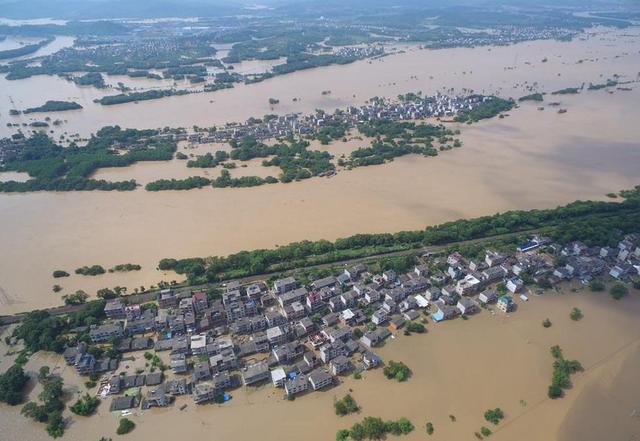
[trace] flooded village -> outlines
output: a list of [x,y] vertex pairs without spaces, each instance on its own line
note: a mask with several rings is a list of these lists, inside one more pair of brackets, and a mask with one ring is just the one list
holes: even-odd
[[[127,296],[105,301],[102,322],[72,331],[78,344],[64,349],[63,358],[79,375],[91,377],[97,384],[89,390],[108,403],[109,409],[127,415],[152,407],[172,406],[177,397],[190,396],[193,404],[224,403],[232,399],[237,388],[252,388],[266,383],[281,390],[279,398],[290,398],[334,387],[347,376],[358,377],[362,371],[381,368],[390,362],[377,355],[377,347],[390,344],[399,335],[423,334],[433,326],[446,326],[444,322],[458,318],[474,320],[476,314],[518,314],[533,296],[536,302],[545,302],[556,287],[575,279],[586,285],[600,279],[627,281],[640,275],[640,234],[629,234],[614,247],[604,246],[589,247],[578,241],[562,245],[542,236],[535,236],[511,250],[485,249],[484,259],[469,258],[458,252],[417,254],[417,263],[406,273],[399,274],[391,269],[373,274],[366,263],[350,264],[341,272],[302,284],[290,276],[268,282],[258,281],[242,284],[236,281],[210,287],[163,289],[152,295],[154,300],[140,304],[127,302]],[[95,356],[108,348],[117,358]],[[144,365],[131,362],[136,358],[146,361]],[[181,399],[179,411],[189,405]]]
[[[208,9],[212,17],[186,16],[194,5],[180,2],[167,18],[154,17],[174,1],[160,2],[147,19],[119,11],[145,2],[133,0],[104,12],[109,0],[95,0],[89,11],[79,6],[74,19],[0,20],[0,391],[0,439],[99,441],[153,439],[364,441],[368,439],[466,441],[571,441],[634,440],[640,433],[638,366],[640,362],[640,236],[638,221],[640,34],[637,8],[621,5],[596,11],[584,5],[453,5],[302,2]],[[27,151],[29,164],[6,166]]]
[[458,96],[451,96],[440,94],[425,97],[413,93],[408,95],[400,96],[403,102],[397,102],[381,98],[371,98],[372,103],[358,107],[349,107],[344,110],[339,109],[331,115],[321,110],[311,115],[288,114],[283,116],[267,115],[261,119],[251,118],[243,124],[228,123],[222,128],[214,127],[207,135],[193,134],[179,139],[202,144],[220,142],[227,142],[233,139],[239,139],[247,136],[256,139],[263,139],[282,138],[290,136],[315,134],[324,127],[337,127],[343,130],[355,129],[359,123],[376,119],[394,121],[407,121],[446,117],[452,118],[461,111],[474,109],[477,105],[495,98],[494,97],[478,95]]

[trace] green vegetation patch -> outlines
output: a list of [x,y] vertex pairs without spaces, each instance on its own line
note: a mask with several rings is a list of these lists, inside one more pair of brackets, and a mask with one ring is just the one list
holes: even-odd
[[390,360],[383,370],[384,375],[389,379],[394,379],[400,382],[403,382],[407,380],[411,374],[409,367],[402,362],[397,362]]
[[535,93],[523,96],[518,99],[519,102],[530,101],[543,102],[544,98],[542,93]]
[[489,409],[485,411],[484,416],[485,420],[494,424],[495,425],[499,424],[500,421],[504,418],[504,414],[502,410],[500,408],[496,408],[494,409]]
[[512,109],[514,105],[514,101],[491,96],[486,99],[476,106],[469,110],[461,110],[454,118],[455,121],[464,123],[471,122],[476,122],[485,119],[491,118],[501,113]]
[[356,167],[383,164],[398,157],[410,154],[418,154],[426,156],[434,156],[438,155],[438,150],[434,145],[435,140],[439,140],[441,149],[446,149],[445,142],[451,142],[451,146],[455,145],[454,132],[441,125],[437,125],[425,123],[418,124],[411,122],[395,121],[384,119],[377,119],[357,125],[359,132],[365,136],[375,138],[370,147],[362,147],[351,152],[347,161],[339,161],[339,165],[343,165],[351,167]]
[[562,397],[563,391],[571,386],[570,375],[583,369],[581,365],[577,360],[566,360],[563,356],[562,351],[559,346],[553,346],[551,349],[551,353],[554,359],[553,369],[552,382],[548,389],[548,394],[549,398],[556,399]]
[[116,432],[119,435],[123,435],[129,433],[134,430],[135,426],[134,422],[127,418],[120,418],[118,426]]
[[25,387],[29,381],[29,377],[24,372],[22,365],[16,363],[10,367],[7,371],[0,375],[0,402],[3,402],[13,406],[20,404],[24,400],[25,392]]
[[98,397],[92,396],[86,394],[80,398],[69,408],[72,412],[78,415],[84,416],[88,416],[94,413],[101,401]]
[[75,272],[77,274],[87,276],[94,276],[98,275],[105,274],[105,269],[100,265],[93,265],[91,266],[84,266],[76,269]]
[[484,217],[454,221],[420,230],[377,234],[359,234],[331,242],[325,240],[297,242],[271,249],[261,249],[240,252],[226,256],[200,257],[181,259],[165,258],[158,263],[161,270],[174,270],[178,273],[186,275],[188,283],[198,284],[316,265],[410,249],[417,249],[424,246],[446,244],[536,229],[562,244],[579,239],[588,245],[617,244],[624,234],[635,231],[640,220],[640,187],[624,193],[624,202],[580,201],[553,209],[544,210],[512,211]]
[[349,429],[343,429],[337,432],[336,437],[336,441],[345,441],[349,439],[354,441],[369,440],[376,440],[384,438],[387,435],[405,435],[411,433],[414,429],[414,425],[406,418],[402,417],[396,421],[384,421],[378,417],[373,417],[367,416],[360,422],[356,423]]
[[334,408],[336,415],[343,416],[352,413],[358,412],[360,408],[359,407],[355,399],[349,394],[347,394],[341,399],[334,401]]
[[47,190],[60,191],[85,190],[132,190],[136,188],[135,181],[110,182],[91,179],[91,175],[98,169],[106,167],[125,167],[140,161],[167,161],[173,158],[176,148],[175,142],[159,139],[157,130],[122,129],[118,126],[109,126],[101,129],[82,147],[73,143],[67,148],[54,143],[52,139],[44,134],[38,133],[25,140],[22,149],[7,155],[2,171],[27,172],[32,179],[25,182],[8,181],[0,183],[0,192],[21,192]]
[[82,106],[76,102],[75,102],[48,100],[46,103],[39,107],[27,108],[22,112],[26,114],[40,112],[48,112],[65,111],[82,109]]
[[573,94],[577,94],[580,92],[580,88],[576,87],[567,87],[569,88],[565,88],[551,92],[552,95],[556,95]]

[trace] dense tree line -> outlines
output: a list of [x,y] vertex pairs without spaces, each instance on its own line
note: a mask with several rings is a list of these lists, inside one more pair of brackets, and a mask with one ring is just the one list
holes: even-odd
[[543,102],[544,98],[542,93],[535,93],[523,96],[518,99],[519,102],[530,101]]
[[363,58],[353,55],[321,54],[318,55],[305,53],[301,53],[288,57],[286,63],[277,65],[272,68],[272,72],[276,75],[283,75],[303,70],[336,64],[341,65],[349,64]]
[[141,265],[137,264],[125,263],[127,264],[119,264],[109,269],[110,274],[111,273],[116,272],[123,272],[138,271],[142,269]]
[[228,83],[224,82],[220,82],[216,80],[215,82],[205,84],[203,90],[205,92],[214,92],[220,90],[234,88],[233,84]]
[[138,101],[152,100],[172,96],[188,95],[190,92],[186,90],[176,89],[166,89],[164,90],[151,90],[140,92],[123,93],[121,94],[105,96],[94,101],[104,106],[114,105]]
[[282,271],[298,267],[327,263],[430,245],[438,245],[535,229],[540,229],[562,243],[579,239],[587,243],[606,243],[620,238],[621,234],[635,231],[640,220],[640,187],[625,193],[626,200],[622,202],[578,201],[555,209],[520,211],[513,211],[472,219],[456,220],[422,230],[375,234],[359,234],[331,242],[326,240],[296,242],[273,249],[262,249],[241,252],[222,257],[175,259],[162,259],[159,267],[164,270],[174,270],[180,274],[186,274],[190,283],[212,282],[235,277],[241,277],[275,271]]
[[221,172],[220,176],[212,181],[212,186],[218,188],[224,188],[231,187],[235,188],[242,187],[249,187],[260,186],[260,185],[277,183],[279,181],[275,178],[270,176],[263,178],[256,176],[244,176],[236,178],[232,178],[228,170],[224,169]]
[[619,83],[618,82],[613,80],[607,80],[607,82],[605,83],[598,83],[596,84],[590,83],[587,89],[590,90],[599,90],[607,87],[611,87],[615,86]]
[[395,421],[384,421],[378,417],[373,417],[367,416],[362,421],[356,423],[349,429],[344,429],[337,432],[336,437],[336,441],[345,441],[349,439],[355,441],[384,439],[388,435],[406,435],[410,433],[414,430],[414,425],[406,418],[402,417]]
[[172,78],[179,75],[186,75],[207,76],[207,70],[205,66],[201,65],[183,65],[185,66],[171,67],[163,71],[164,78]]
[[187,167],[192,168],[211,168],[215,167],[221,163],[229,158],[229,154],[225,151],[217,150],[213,156],[211,153],[207,153],[204,155],[199,155],[193,160],[189,160],[187,163]]
[[11,193],[17,193],[43,191],[93,191],[97,190],[104,191],[132,191],[138,186],[134,180],[115,182],[82,178],[62,178],[54,181],[44,182],[37,180],[29,180],[24,182],[12,181],[0,182],[0,192]]
[[160,179],[146,184],[145,189],[148,191],[177,190],[188,190],[196,188],[200,188],[211,185],[212,181],[207,178],[196,176],[178,180],[176,179]]

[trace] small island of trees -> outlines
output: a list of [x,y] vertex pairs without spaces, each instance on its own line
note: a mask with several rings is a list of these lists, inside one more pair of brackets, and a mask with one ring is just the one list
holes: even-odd
[[562,89],[551,92],[552,95],[556,95],[573,94],[577,94],[580,92],[580,88],[576,87],[568,87]]
[[535,93],[523,96],[518,99],[519,102],[529,101],[533,101],[540,102],[544,100],[543,94],[541,93]]
[[336,441],[344,441],[351,440],[355,441],[368,440],[377,440],[382,439],[387,435],[405,435],[411,433],[414,429],[414,425],[406,418],[402,417],[395,421],[384,421],[378,417],[369,417],[364,418],[361,422],[356,423],[349,429],[343,429],[337,432],[336,437]]
[[356,412],[360,409],[357,403],[353,397],[349,393],[341,399],[334,401],[334,407],[336,415],[343,416],[352,413]]
[[504,418],[504,414],[502,410],[500,408],[496,408],[494,409],[489,409],[485,411],[484,416],[485,420],[494,424],[495,425],[499,424],[500,421]]
[[141,265],[129,263],[125,263],[127,264],[120,264],[116,265],[108,270],[110,272],[108,273],[121,272],[125,272],[138,271],[142,269]]
[[46,103],[38,107],[28,108],[23,111],[24,115],[25,114],[40,112],[48,112],[65,111],[82,109],[84,107],[75,102],[48,100]]
[[581,365],[577,360],[566,360],[563,356],[561,348],[557,345],[550,348],[550,350],[552,355],[555,360],[553,366],[552,384],[548,387],[548,396],[553,399],[560,398],[563,393],[563,389],[567,389],[571,386],[570,375],[583,369]]
[[400,382],[404,382],[410,377],[411,371],[408,366],[401,362],[396,362],[391,359],[383,371],[384,375],[389,379],[394,379]]
[[106,272],[104,268],[100,265],[93,265],[91,266],[84,266],[76,269],[75,272],[76,274],[88,276],[94,276],[103,274]]
[[119,423],[116,432],[119,435],[123,435],[129,433],[135,428],[135,424],[134,422],[127,418],[123,418],[118,421],[120,422]]

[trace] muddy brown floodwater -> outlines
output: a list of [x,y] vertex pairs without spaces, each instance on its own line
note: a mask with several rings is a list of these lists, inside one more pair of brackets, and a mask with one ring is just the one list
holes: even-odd
[[[85,192],[0,195],[0,315],[60,304],[62,295],[82,288],[94,296],[97,289],[119,285],[134,288],[176,278],[174,274],[162,274],[155,269],[160,258],[216,255],[310,239],[332,239],[362,232],[382,232],[421,228],[446,221],[516,209],[549,208],[578,199],[603,199],[605,194],[637,185],[640,179],[640,119],[638,83],[632,83],[630,91],[584,91],[578,95],[546,96],[546,101],[558,101],[569,111],[562,115],[549,105],[541,112],[534,103],[524,103],[507,117],[461,126],[463,147],[432,158],[406,156],[388,164],[341,172],[335,177],[244,189],[205,189],[182,192]],[[620,31],[600,30],[587,38],[570,42],[530,42],[506,47],[454,49],[427,51],[409,47],[405,53],[372,61],[305,71],[229,91],[106,108],[91,106],[71,115],[65,129],[89,132],[105,124],[119,123],[129,127],[187,126],[242,119],[272,111],[266,103],[269,96],[281,98],[279,113],[327,108],[361,102],[374,95],[394,96],[403,92],[421,90],[428,95],[454,86],[459,92],[463,87],[517,97],[529,93],[526,88],[537,82],[543,91],[605,80],[617,73],[622,81],[637,79],[640,62],[640,39],[637,27]],[[39,77],[21,82],[0,81],[1,93],[35,106],[48,94],[82,93],[92,98],[97,92],[76,87],[54,77]],[[137,179],[142,184],[159,178],[191,176],[197,174],[216,176],[220,170],[202,171],[188,170],[183,161],[139,164],[128,168],[100,170],[95,176],[110,179]],[[54,280],[50,274],[56,269],[72,270],[83,265],[100,264],[106,268],[127,262],[142,264],[143,271],[94,277],[75,276]],[[257,160],[231,174],[277,174],[277,168],[262,168]],[[358,146],[358,140],[323,147],[339,156]],[[55,282],[63,286],[61,294],[51,293]],[[195,151],[216,150],[217,146],[201,146]],[[321,96],[321,90],[333,90],[330,96]],[[29,82],[40,85],[29,92]],[[302,101],[292,102],[291,97],[303,97]]]
[[[365,416],[379,416],[385,419],[409,418],[417,428],[400,441],[426,440],[425,425],[430,420],[436,429],[432,439],[447,441],[473,440],[482,425],[491,427],[496,441],[576,441],[629,440],[640,432],[639,410],[637,372],[640,355],[640,292],[635,290],[626,298],[616,302],[607,293],[573,292],[566,286],[561,293],[548,293],[542,296],[530,295],[530,302],[519,302],[517,311],[508,315],[483,311],[469,319],[427,325],[428,333],[406,337],[400,332],[377,351],[386,360],[404,361],[412,370],[412,376],[405,384],[387,380],[380,369],[366,372],[361,380],[344,377],[340,385],[326,391],[306,394],[291,402],[282,399],[282,390],[266,385],[257,389],[231,391],[232,401],[223,405],[194,405],[190,397],[182,397],[168,409],[135,412],[131,418],[138,424],[131,439],[155,439],[162,441],[177,439],[207,439],[217,441],[241,441],[251,439],[270,441],[293,440],[326,441],[334,439],[336,430],[348,427]],[[116,438],[117,417],[108,411],[109,399],[99,407],[98,415],[85,418],[72,415],[64,439],[71,441],[97,440],[103,436]],[[553,361],[548,348],[559,344],[566,358],[579,360],[585,371],[572,376],[573,385],[561,400],[547,399],[547,388],[551,379]],[[49,440],[42,425],[30,421],[19,415],[19,407],[2,406],[0,413],[3,439]],[[71,403],[84,389],[80,379],[58,355],[39,354],[31,358],[25,369],[35,374],[41,365],[47,365],[64,378]],[[333,414],[333,400],[351,392],[363,410],[357,415],[338,417]],[[484,410],[500,406],[506,418],[496,427],[483,420]],[[573,307],[581,308],[585,318],[577,322],[570,320],[569,313]],[[11,364],[10,357],[4,357],[0,366],[4,370]],[[548,317],[554,325],[544,329],[542,321]],[[124,361],[121,366],[128,365],[131,372],[136,364]],[[184,404],[189,405],[183,412],[178,409]],[[449,414],[457,417],[455,422],[450,421]],[[139,352],[135,357],[144,360]]]

